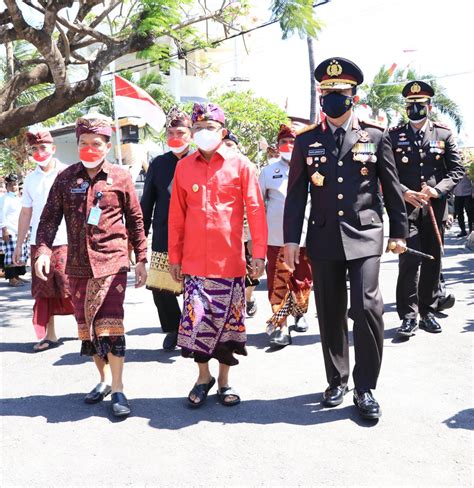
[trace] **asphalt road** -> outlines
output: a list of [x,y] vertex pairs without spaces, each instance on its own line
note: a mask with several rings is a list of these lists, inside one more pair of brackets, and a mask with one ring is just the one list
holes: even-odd
[[472,486],[472,434],[474,419],[472,404],[472,334],[474,330],[474,268],[473,255],[462,248],[463,241],[448,236],[444,266],[448,289],[456,295],[456,307],[441,317],[442,334],[434,335],[421,331],[406,343],[395,340],[395,330],[399,324],[394,302],[398,258],[384,255],[381,273],[381,287],[386,305],[384,362],[376,394],[384,413],[379,423],[360,421],[349,393],[341,407],[325,410],[320,403],[326,385],[320,339],[313,300],[308,315],[311,329],[305,334],[293,334],[295,344],[277,352],[269,350],[264,323],[270,312],[263,281],[256,293],[259,309],[257,316],[247,321],[249,354],[232,372],[231,381],[244,401],[234,409],[221,406],[213,393],[201,410],[187,409],[184,400],[195,380],[195,364],[178,353],[161,351],[162,336],[150,291],[128,287],[126,301],[126,323],[128,347],[125,371],[126,392],[134,408],[131,418],[117,422],[110,413],[110,400],[91,407],[83,403],[83,395],[96,384],[96,371],[91,361],[78,355],[79,346],[72,317],[59,318],[58,331],[65,341],[61,347],[42,353],[30,352],[35,339],[31,321],[32,300],[27,287],[16,289],[0,284],[1,378],[1,487],[39,487],[272,486]]

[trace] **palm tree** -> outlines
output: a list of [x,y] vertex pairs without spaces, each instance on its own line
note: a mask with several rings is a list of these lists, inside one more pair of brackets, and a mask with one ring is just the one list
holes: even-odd
[[434,110],[431,117],[436,120],[438,114],[443,114],[450,117],[459,131],[463,122],[459,106],[451,99],[447,96],[445,88],[440,85],[434,76],[430,75],[420,75],[414,70],[409,70],[405,73],[405,69],[394,69],[394,66],[387,68],[383,65],[374,77],[372,83],[362,85],[361,90],[365,94],[361,99],[360,103],[370,106],[372,118],[376,119],[384,112],[387,116],[389,126],[395,119],[399,124],[408,120],[405,113],[404,105],[404,99],[401,93],[404,86],[408,81],[415,80],[424,80],[432,86],[435,92],[432,102]]

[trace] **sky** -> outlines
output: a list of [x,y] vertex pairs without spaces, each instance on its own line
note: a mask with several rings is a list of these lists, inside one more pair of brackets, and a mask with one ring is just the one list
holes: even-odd
[[[370,81],[382,65],[390,66],[395,62],[400,68],[409,65],[420,73],[428,73],[437,77],[440,84],[445,87],[448,96],[458,103],[465,121],[459,139],[465,146],[474,146],[474,105],[472,101],[474,90],[474,30],[469,0],[345,0],[331,0],[331,2],[316,9],[317,15],[326,25],[315,44],[316,64],[329,57],[339,56],[351,59],[363,70],[366,81]],[[249,42],[251,46],[250,55],[240,65],[241,76],[248,76],[250,80],[245,86],[283,106],[288,97],[288,110],[291,115],[309,117],[310,83],[306,40],[301,40],[297,35],[285,41],[281,40],[281,31],[277,24],[252,33]],[[263,11],[264,4],[270,4],[265,0],[262,4],[262,13],[268,20],[268,14]]]

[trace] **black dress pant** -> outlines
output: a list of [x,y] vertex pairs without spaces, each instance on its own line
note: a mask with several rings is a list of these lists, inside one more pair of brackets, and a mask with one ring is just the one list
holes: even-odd
[[177,332],[178,330],[181,317],[181,312],[177,298],[173,293],[161,290],[153,289],[152,290],[154,302],[157,309],[162,330],[166,333],[173,332]]
[[441,267],[441,249],[433,229],[433,225],[428,215],[423,215],[415,222],[410,222],[411,227],[416,227],[416,234],[406,238],[407,247],[427,253],[434,256],[435,260],[422,259],[407,253],[399,254],[399,270],[396,293],[397,311],[400,319],[416,319],[419,314],[423,316],[436,311],[439,294],[439,290]]
[[359,389],[371,389],[376,387],[382,359],[384,324],[383,323],[383,302],[379,288],[380,256],[373,256],[349,261],[312,261],[315,296],[327,379],[329,387],[346,386],[349,376],[349,347],[348,342],[346,273],[348,272],[350,283],[350,304],[349,316],[354,322],[353,333],[355,356],[355,366],[353,372],[355,387]]
[[471,195],[466,196],[455,196],[454,202],[455,210],[455,214],[458,220],[458,223],[461,231],[465,233],[466,229],[464,214],[465,209],[468,219],[468,228],[467,232],[469,233],[474,230],[474,200]]

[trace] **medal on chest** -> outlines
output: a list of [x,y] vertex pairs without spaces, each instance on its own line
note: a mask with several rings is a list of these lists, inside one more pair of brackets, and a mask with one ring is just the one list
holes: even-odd
[[311,180],[316,187],[322,187],[324,184],[325,176],[324,176],[318,171],[317,171],[311,176]]

